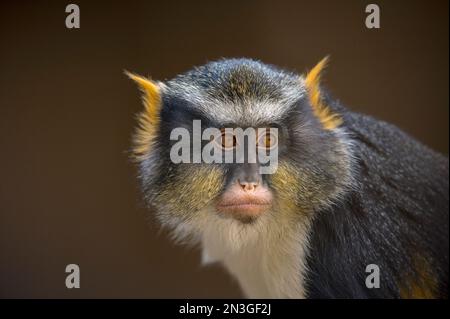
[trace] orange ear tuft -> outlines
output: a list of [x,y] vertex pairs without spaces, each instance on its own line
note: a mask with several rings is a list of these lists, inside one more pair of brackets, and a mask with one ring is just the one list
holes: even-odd
[[143,101],[145,109],[140,114],[138,118],[138,126],[133,139],[134,145],[133,149],[134,157],[139,160],[149,153],[151,149],[151,145],[154,138],[160,122],[161,100],[161,94],[159,85],[151,80],[141,76],[130,73],[125,70],[125,74],[131,79],[137,83],[143,94]]
[[313,109],[314,114],[320,121],[325,129],[331,130],[337,127],[342,124],[342,120],[338,114],[334,114],[328,106],[323,103],[321,95],[320,86],[320,82],[321,74],[323,70],[327,65],[329,59],[328,56],[320,61],[307,75],[305,78],[305,84],[308,91],[310,102]]

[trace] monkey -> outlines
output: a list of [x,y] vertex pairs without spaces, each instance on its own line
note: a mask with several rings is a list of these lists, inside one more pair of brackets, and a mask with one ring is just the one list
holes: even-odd
[[[133,139],[132,155],[137,167],[143,198],[160,223],[169,229],[174,241],[201,247],[202,264],[220,263],[237,281],[246,298],[448,298],[449,204],[449,158],[429,148],[395,126],[369,116],[349,110],[333,97],[320,81],[328,60],[327,56],[310,70],[300,74],[248,58],[235,58],[213,61],[164,81],[157,81],[132,73],[126,74],[139,85],[145,109],[138,115],[138,123]],[[224,134],[224,128],[263,128],[262,139],[258,140],[258,152],[265,152],[275,143],[278,150],[276,169],[271,173],[261,173],[262,164],[258,161],[195,163],[172,161],[170,152],[176,141],[171,138],[171,131],[181,127],[192,134],[192,122],[200,119],[202,129],[216,128],[220,135],[201,142],[202,146],[214,140],[222,148],[234,150],[237,143],[233,134]],[[369,265],[375,265],[379,271],[379,284],[376,288],[367,284]],[[277,128],[277,139],[263,133],[267,128]],[[244,139],[244,149],[252,147],[249,139]]]

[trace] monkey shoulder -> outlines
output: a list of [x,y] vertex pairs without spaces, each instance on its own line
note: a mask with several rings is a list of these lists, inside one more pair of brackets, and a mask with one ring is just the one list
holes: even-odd
[[[393,125],[359,113],[345,112],[344,117],[344,126],[351,140],[352,149],[355,160],[354,164],[356,185],[339,203],[317,213],[312,226],[308,264],[309,272],[307,276],[308,296],[313,298],[354,297],[362,298],[379,297],[395,298],[401,296],[404,289],[430,291],[433,296],[447,296],[448,271],[448,158],[432,150]],[[376,264],[382,270],[383,286],[379,289],[368,289],[365,284],[366,266]]]

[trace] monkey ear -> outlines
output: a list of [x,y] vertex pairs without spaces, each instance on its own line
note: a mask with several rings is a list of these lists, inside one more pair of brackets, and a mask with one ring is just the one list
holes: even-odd
[[138,125],[133,140],[134,144],[133,151],[135,159],[141,159],[148,154],[151,150],[152,143],[159,127],[161,106],[161,89],[160,84],[141,76],[125,71],[125,74],[131,79],[137,83],[143,94],[144,111],[141,112],[138,117]]
[[305,85],[308,92],[309,98],[313,111],[314,115],[319,119],[325,129],[331,130],[337,127],[342,124],[342,120],[338,114],[334,114],[330,108],[323,101],[322,97],[322,93],[320,89],[320,83],[321,75],[323,70],[327,65],[329,58],[330,57],[326,56],[308,72],[305,78]]

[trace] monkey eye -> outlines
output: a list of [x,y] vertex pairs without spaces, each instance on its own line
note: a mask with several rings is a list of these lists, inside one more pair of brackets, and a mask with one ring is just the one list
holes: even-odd
[[261,130],[261,131],[258,136],[258,147],[260,148],[267,149],[271,149],[275,148],[278,144],[278,138],[276,134],[273,134],[269,128]]
[[221,133],[218,142],[216,138],[216,142],[222,149],[226,150],[230,150],[236,147],[237,143],[237,140],[235,135],[232,130],[230,133],[223,128],[221,129]]

